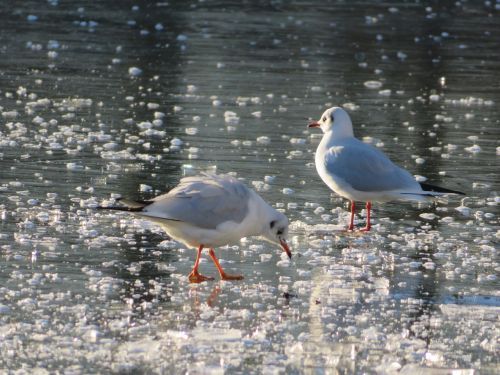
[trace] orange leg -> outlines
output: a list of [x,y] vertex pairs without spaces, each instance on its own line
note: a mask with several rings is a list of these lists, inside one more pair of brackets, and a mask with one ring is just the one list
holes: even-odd
[[350,223],[347,230],[350,231],[354,230],[354,224],[355,206],[355,201],[352,200],[351,203],[351,210]]
[[198,249],[197,255],[194,266],[191,273],[189,275],[189,281],[192,283],[200,283],[204,281],[211,280],[214,278],[201,275],[198,271],[199,264],[203,248],[203,245],[200,245]]
[[225,273],[225,272],[220,265],[218,260],[215,254],[215,252],[213,248],[209,249],[209,254],[213,261],[219,273],[222,280],[242,280],[244,276],[238,275],[229,275]]
[[370,222],[371,216],[371,202],[366,202],[367,218],[366,226],[362,229],[360,230],[362,231],[366,231],[366,232],[370,231],[371,227],[371,220]]

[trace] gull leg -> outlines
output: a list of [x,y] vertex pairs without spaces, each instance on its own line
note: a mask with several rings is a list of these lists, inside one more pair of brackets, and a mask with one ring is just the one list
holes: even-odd
[[366,202],[367,218],[366,226],[362,229],[360,230],[362,231],[366,231],[366,232],[370,231],[371,227],[371,220],[370,222],[371,216],[371,202]]
[[215,252],[213,248],[209,249],[209,254],[219,272],[220,276],[222,280],[242,280],[244,276],[238,275],[230,275],[225,273],[225,272],[220,265],[220,264],[215,254]]
[[353,199],[351,202],[351,210],[350,223],[348,227],[348,231],[352,231],[354,228],[354,224],[355,206],[355,202]]
[[203,245],[200,245],[197,252],[197,255],[194,266],[191,273],[189,275],[189,281],[192,283],[200,283],[204,281],[211,280],[214,278],[201,275],[198,271],[199,264],[203,248]]

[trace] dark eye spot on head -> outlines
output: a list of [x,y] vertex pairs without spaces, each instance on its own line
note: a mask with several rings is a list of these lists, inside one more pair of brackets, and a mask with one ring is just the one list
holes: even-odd
[[325,115],[322,119],[323,122],[326,122],[327,120],[327,119]]
[[270,223],[270,227],[271,229],[275,226],[276,222],[277,221],[271,221]]
[[283,230],[281,229],[280,228],[277,232],[277,235],[282,235],[283,234]]

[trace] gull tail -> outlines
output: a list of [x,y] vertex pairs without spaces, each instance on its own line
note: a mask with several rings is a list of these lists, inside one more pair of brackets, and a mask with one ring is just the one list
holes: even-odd
[[400,194],[404,195],[404,200],[429,201],[449,194],[460,195],[465,195],[465,193],[432,185],[423,183],[419,183],[422,190],[421,192],[414,192],[416,191],[408,192],[401,192]]
[[460,195],[465,195],[465,193],[458,191],[453,190],[440,187],[433,185],[422,183],[420,183],[422,190],[432,196],[437,195],[453,194]]
[[120,198],[116,200],[119,202],[124,206],[101,206],[95,207],[98,209],[115,210],[119,211],[132,212],[141,212],[144,208],[145,207],[151,203],[153,202],[151,201],[134,201]]
[[136,201],[125,199],[119,198],[115,201],[120,202],[121,206],[97,206],[96,209],[111,210],[136,213],[136,214],[154,222],[157,222],[161,224],[162,221],[172,221],[179,222],[182,220],[160,216],[156,216],[151,214],[144,210],[148,206],[154,202],[152,201]]

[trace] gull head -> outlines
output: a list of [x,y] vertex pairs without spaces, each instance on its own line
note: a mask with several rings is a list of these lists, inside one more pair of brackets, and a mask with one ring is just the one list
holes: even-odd
[[310,128],[321,128],[324,134],[332,131],[334,135],[339,138],[342,137],[352,137],[353,133],[351,120],[349,115],[343,108],[337,107],[333,107],[326,110],[321,117],[320,120],[311,122],[308,126]]
[[279,212],[274,210],[274,212],[270,219],[264,223],[265,226],[262,235],[264,239],[270,242],[278,245],[282,247],[283,251],[291,258],[292,254],[286,240],[288,236],[288,227],[289,225],[287,217],[283,214]]

